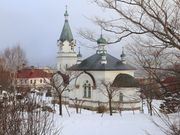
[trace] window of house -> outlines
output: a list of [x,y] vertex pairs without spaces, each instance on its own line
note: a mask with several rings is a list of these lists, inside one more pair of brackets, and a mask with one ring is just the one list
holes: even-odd
[[66,64],[66,70],[68,68],[68,64]]
[[34,80],[34,84],[36,84],[36,80]]
[[34,81],[30,80],[30,84],[34,83],[32,82]]
[[84,94],[83,97],[86,98],[91,98],[91,84],[87,81],[86,81],[83,86],[84,90]]
[[123,102],[123,95],[124,97],[123,93],[120,93],[119,96],[119,101],[122,102]]
[[40,79],[40,83],[42,83],[42,79]]

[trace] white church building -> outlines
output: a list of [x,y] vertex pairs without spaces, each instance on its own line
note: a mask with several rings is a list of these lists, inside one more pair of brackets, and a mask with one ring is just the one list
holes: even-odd
[[132,110],[140,109],[140,103],[138,83],[134,77],[134,73],[136,69],[132,66],[126,61],[126,56],[123,49],[121,56],[120,54],[120,59],[116,58],[110,54],[106,48],[107,42],[103,37],[102,33],[97,41],[98,48],[97,48],[96,52],[87,58],[83,60],[79,50],[78,55],[75,51],[76,44],[68,21],[68,14],[67,9],[64,15],[65,17],[65,22],[59,39],[57,43],[58,45],[57,70],[62,71],[66,71],[75,72],[79,74],[77,78],[70,82],[69,87],[69,92],[64,94],[68,99],[69,106],[74,106],[73,100],[83,101],[82,107],[88,109],[95,110],[100,104],[108,108],[108,104],[107,87],[104,86],[107,85],[109,89],[114,89],[116,90],[113,94],[112,100],[113,104],[113,108],[119,108],[120,106],[125,110],[129,110],[134,109]]

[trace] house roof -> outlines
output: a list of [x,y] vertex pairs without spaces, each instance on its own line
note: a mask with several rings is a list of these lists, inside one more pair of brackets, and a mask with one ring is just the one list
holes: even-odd
[[177,82],[177,78],[173,76],[170,76],[168,77],[163,80],[163,83],[167,84]]
[[115,79],[112,85],[112,86],[117,87],[138,87],[139,85],[138,81],[132,76],[127,74],[119,74]]
[[101,54],[95,54],[82,61],[80,64],[77,64],[69,68],[68,70],[79,71],[99,71],[103,70],[101,71],[110,70],[108,71],[113,70],[135,70],[137,69],[132,66],[128,64],[123,63],[118,59],[114,57],[107,53],[106,55],[107,63],[108,64],[101,64]]
[[39,69],[27,68],[23,68],[25,69],[18,70],[17,74],[16,75],[17,78],[48,78],[52,76],[52,73],[45,72],[43,69]]

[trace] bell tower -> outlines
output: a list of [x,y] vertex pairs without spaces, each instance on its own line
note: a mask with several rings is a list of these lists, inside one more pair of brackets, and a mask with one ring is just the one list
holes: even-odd
[[66,71],[66,69],[77,63],[77,55],[75,51],[75,48],[76,44],[72,34],[68,19],[69,15],[67,10],[67,6],[66,5],[66,10],[64,14],[65,20],[64,24],[60,37],[57,41],[58,50],[57,63],[57,70]]

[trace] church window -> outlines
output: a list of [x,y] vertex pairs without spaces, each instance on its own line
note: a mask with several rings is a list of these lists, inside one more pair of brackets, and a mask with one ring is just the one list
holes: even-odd
[[123,93],[120,92],[119,97],[119,101],[122,102],[123,102],[123,95],[124,97]]
[[91,86],[92,85],[88,84],[88,98],[91,98]]
[[91,84],[87,81],[86,81],[83,86],[84,90],[84,94],[83,97],[86,98],[91,98]]
[[84,96],[82,97],[86,98],[87,96],[87,92],[85,91],[87,91],[86,88],[87,88],[86,85],[86,84],[83,85],[84,89]]

